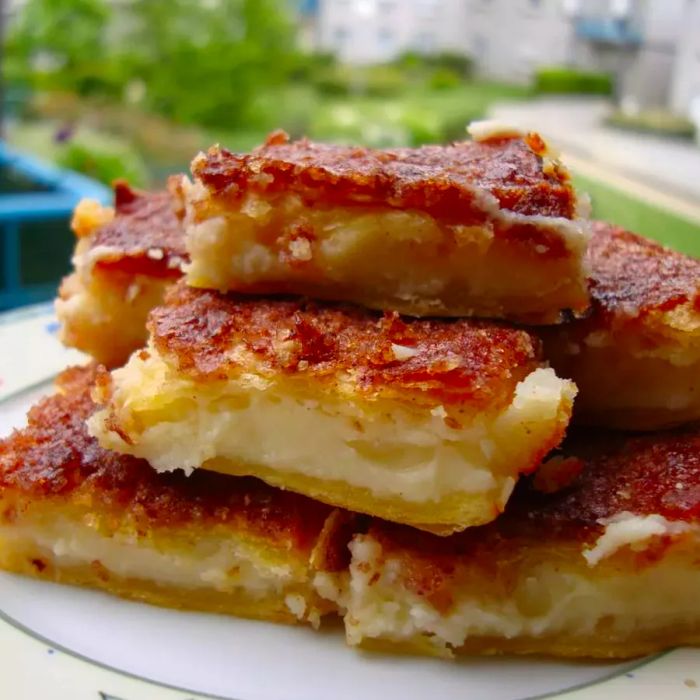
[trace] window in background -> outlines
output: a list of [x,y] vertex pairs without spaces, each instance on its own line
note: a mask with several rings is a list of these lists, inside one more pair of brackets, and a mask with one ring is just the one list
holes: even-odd
[[393,32],[389,29],[385,28],[381,28],[378,32],[378,43],[380,48],[384,51],[389,51],[393,48],[394,40],[394,36]]
[[631,0],[610,0],[610,11],[613,16],[617,19],[627,19],[630,13],[631,9]]
[[377,11],[377,7],[376,0],[356,0],[353,4],[355,10],[357,14],[363,17],[370,17],[374,15]]
[[562,8],[565,14],[570,17],[574,17],[580,14],[581,7],[580,0],[563,0],[562,4]]
[[423,15],[433,15],[438,12],[440,3],[435,0],[418,0],[418,8],[419,12]]
[[415,42],[416,49],[423,53],[432,53],[435,49],[435,35],[429,32],[422,32],[416,35]]

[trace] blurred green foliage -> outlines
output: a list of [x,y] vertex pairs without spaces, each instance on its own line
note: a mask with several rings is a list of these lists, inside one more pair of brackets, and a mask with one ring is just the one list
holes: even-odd
[[366,144],[372,146],[418,145],[465,139],[465,127],[471,120],[483,118],[492,103],[499,99],[523,97],[529,95],[529,89],[492,83],[467,82],[455,87],[435,91],[423,86],[411,87],[395,97],[379,99],[368,96],[354,96],[322,100],[314,109],[309,125],[308,132],[312,137],[337,142]]
[[53,141],[54,134],[68,124],[72,129],[71,141],[89,135],[93,142],[98,134],[111,144],[119,143],[131,153],[138,154],[147,163],[151,182],[162,182],[168,173],[186,171],[194,154],[217,142],[235,151],[246,151],[262,142],[268,132],[276,128],[284,128],[294,138],[305,136],[334,142],[366,144],[373,146],[415,145],[464,139],[466,125],[474,119],[482,118],[495,100],[526,97],[530,94],[527,88],[491,83],[466,82],[455,87],[433,90],[426,86],[411,86],[395,96],[381,98],[367,95],[325,95],[306,82],[297,82],[281,87],[262,89],[250,100],[248,109],[258,116],[250,126],[237,126],[224,123],[220,126],[182,125],[134,106],[94,97],[80,97],[70,93],[41,93],[35,96],[28,111],[32,119],[13,124],[8,136],[17,147],[28,149],[47,159],[56,160],[60,149]]
[[[7,48],[11,85],[29,87],[33,99],[22,101],[25,119],[12,128],[10,136],[41,155],[107,182],[118,176],[149,184],[162,181],[167,173],[186,170],[196,152],[217,142],[234,150],[247,150],[261,142],[269,131],[282,127],[292,136],[380,146],[410,145],[463,139],[467,122],[482,117],[495,99],[527,96],[527,89],[473,81],[471,59],[455,53],[420,54],[408,52],[387,65],[341,66],[331,54],[306,54],[298,49],[290,0],[151,0],[115,2],[111,0],[27,0],[10,24]],[[64,132],[68,135],[64,143],[56,143],[55,135]]]
[[437,70],[430,76],[429,83],[430,88],[436,90],[441,90],[453,88],[458,86],[462,83],[462,78],[458,73],[451,69],[446,68],[442,68]]
[[151,182],[149,166],[137,148],[128,140],[86,127],[80,128],[66,140],[56,140],[57,133],[66,129],[53,123],[35,121],[15,123],[8,127],[8,139],[19,149],[32,152],[63,167],[84,173],[108,185],[118,178],[126,178],[136,186],[145,186]]
[[299,61],[293,23],[287,12],[288,4],[282,0],[154,0],[116,3],[105,0],[29,0],[10,27],[6,50],[13,80],[26,82],[36,88],[66,90],[85,96],[103,95],[138,103],[145,109],[161,113],[178,122],[220,126],[223,122],[232,126],[248,124],[255,118],[249,111],[251,99],[259,89],[282,83]]
[[389,64],[362,66],[340,65],[327,56],[322,62],[318,62],[305,74],[305,78],[323,94],[335,96],[346,96],[351,95],[385,97],[397,95],[409,87],[423,86],[435,90],[454,88],[469,80],[472,73],[472,60],[464,55],[447,52],[423,55],[408,51]]
[[358,67],[346,65],[331,65],[311,76],[311,82],[321,94],[334,95],[365,95],[383,97],[395,95],[406,89],[409,84],[406,74],[398,68],[391,65],[375,65]]
[[78,138],[72,140],[59,150],[56,161],[60,166],[80,172],[109,185],[118,179],[123,178],[136,186],[144,186],[148,180],[148,172],[139,154],[127,146],[121,145],[116,147],[97,141],[88,141]]
[[393,61],[393,65],[405,71],[414,74],[430,74],[437,71],[449,71],[464,79],[472,78],[473,71],[473,61],[469,56],[459,53],[448,51],[437,52],[429,54],[425,54],[409,51],[402,54]]
[[558,67],[543,67],[536,70],[534,84],[536,92],[543,93],[586,94],[592,94],[609,96],[613,94],[614,86],[612,76],[606,73],[582,71],[566,67]]
[[104,34],[105,27],[109,25],[112,15],[111,5],[103,0],[27,0],[11,23],[6,41],[5,52],[7,77],[10,81],[24,83],[41,88],[63,88],[72,90],[80,94],[88,94],[94,91],[118,91],[118,68],[112,59]]
[[641,133],[648,133],[676,138],[693,139],[695,135],[696,127],[690,120],[664,109],[657,109],[653,110],[646,110],[636,114],[630,114],[619,110],[610,115],[606,121],[611,126]]

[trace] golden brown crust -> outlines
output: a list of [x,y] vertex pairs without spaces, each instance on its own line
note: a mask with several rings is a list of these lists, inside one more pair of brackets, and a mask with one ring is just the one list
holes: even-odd
[[182,263],[187,260],[183,228],[176,214],[174,199],[170,192],[165,191],[152,193],[140,192],[133,189],[125,182],[120,181],[115,184],[115,216],[112,221],[101,226],[92,234],[90,249],[107,248],[99,257],[97,263],[100,267],[118,269],[127,273],[163,277],[180,277]]
[[629,512],[640,516],[658,514],[670,520],[686,522],[700,521],[700,428],[689,428],[643,436],[628,437],[622,434],[599,432],[582,432],[573,436],[563,450],[567,455],[582,462],[582,467],[566,487],[549,496],[540,497],[536,488],[527,488],[514,504],[521,514],[527,512],[529,520],[544,523],[572,523],[577,526],[598,526],[601,519],[609,518],[621,512]]
[[636,318],[652,312],[667,312],[682,304],[690,303],[700,312],[700,260],[679,253],[614,225],[599,221],[592,224],[592,235],[587,254],[590,270],[590,290],[595,314],[623,318]]
[[350,375],[356,391],[374,393],[385,390],[419,395],[447,403],[468,402],[473,406],[497,407],[509,402],[516,383],[538,366],[540,347],[536,339],[527,332],[493,322],[462,320],[407,319],[391,313],[380,314],[345,305],[324,304],[300,299],[270,299],[232,295],[225,296],[212,291],[192,289],[181,282],[169,292],[164,306],[158,307],[151,314],[149,326],[156,348],[182,371],[201,378],[223,378],[245,368],[231,350],[242,347],[255,358],[256,370],[268,375],[283,373],[308,376],[313,379],[337,382]]
[[[0,444],[0,486],[6,498],[14,493],[19,501],[40,503],[42,499],[89,506],[91,511],[123,521],[128,520],[143,529],[172,527],[231,525],[252,535],[275,540],[280,547],[284,544],[291,549],[311,552],[332,508],[292,493],[274,489],[255,479],[226,477],[206,470],[198,470],[188,478],[182,472],[159,474],[143,460],[103,450],[86,432],[85,421],[95,408],[90,398],[90,389],[97,370],[93,365],[86,368],[73,368],[64,372],[58,379],[60,393],[42,400],[28,414],[28,428],[16,431]],[[342,566],[343,555],[324,552],[323,561]],[[341,545],[332,527],[325,540],[337,548]]]
[[700,260],[663,247],[657,243],[605,222],[594,222],[587,258],[590,275],[591,311],[586,317],[554,327],[536,329],[543,339],[545,356],[559,375],[573,380],[579,389],[574,422],[631,430],[658,430],[698,420],[700,413],[699,373],[700,361]]
[[289,143],[285,134],[278,132],[271,135],[264,145],[249,154],[235,154],[218,147],[212,148],[206,155],[195,159],[192,166],[192,174],[215,193],[234,198],[249,190],[268,193],[291,191],[311,200],[322,200],[327,204],[363,203],[426,211],[439,219],[467,224],[485,220],[484,208],[477,199],[487,193],[493,195],[503,209],[522,214],[574,218],[576,207],[575,196],[567,175],[561,168],[544,168],[537,139],[511,137],[475,142],[461,142],[446,146],[431,145],[413,149],[372,150],[367,148],[318,144],[305,140]]
[[[630,437],[623,434],[581,433],[571,438],[562,451],[568,459],[566,466],[569,475],[555,492],[544,492],[537,476],[520,481],[501,518],[488,525],[470,529],[445,539],[398,525],[375,520],[369,528],[370,535],[380,543],[385,556],[401,559],[402,585],[427,599],[440,610],[447,610],[452,603],[453,576],[461,560],[481,569],[495,581],[497,569],[507,570],[514,560],[524,556],[534,544],[551,543],[552,547],[569,542],[579,547],[593,542],[604,530],[603,520],[625,512],[640,516],[658,514],[674,522],[700,523],[700,428],[695,428],[640,437]],[[661,557],[669,542],[661,538],[657,545],[634,554],[634,564],[641,567]]]

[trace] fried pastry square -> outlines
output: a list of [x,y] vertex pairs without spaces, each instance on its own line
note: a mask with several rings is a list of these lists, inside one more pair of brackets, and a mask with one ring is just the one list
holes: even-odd
[[531,653],[575,657],[623,658],[646,654],[673,646],[700,643],[700,433],[699,429],[634,438],[588,435],[543,466],[533,478],[521,481],[503,516],[491,524],[444,538],[375,520],[364,534],[356,534],[351,543],[352,558],[349,573],[317,575],[317,589],[344,608],[348,642],[355,645],[449,656],[455,653]]
[[264,145],[248,155],[235,154],[216,146],[192,161],[193,185],[184,178],[187,246],[192,260],[186,277],[192,286],[228,291],[266,294],[291,293],[322,299],[348,301],[380,310],[388,309],[415,316],[479,316],[542,323],[558,321],[562,309],[584,310],[588,303],[583,261],[588,232],[566,170],[550,153],[541,137],[483,123],[471,125],[475,141],[411,149],[379,150],[318,144],[303,140],[290,143],[282,132],[273,133]]
[[43,400],[29,412],[28,425],[0,443],[0,568],[53,581],[97,588],[120,596],[169,607],[225,613],[277,621],[318,624],[320,617],[334,607],[315,593],[312,581],[315,570],[342,566],[347,539],[342,544],[334,538],[342,529],[340,515],[326,506],[297,495],[278,491],[252,478],[235,479],[203,470],[188,478],[181,474],[159,474],[142,460],[105,451],[86,433],[85,420],[95,408],[89,394],[95,367],[67,370],[58,380],[59,393]]
[[590,317],[541,331],[545,342],[545,354],[557,372],[574,380],[580,391],[576,404],[576,418],[591,424],[635,430],[658,429],[700,419],[700,260],[672,251],[654,242],[604,222],[595,222],[588,252],[592,305]]
[[570,417],[575,387],[541,364],[539,342],[528,332],[492,322],[468,320],[408,320],[390,312],[383,315],[360,308],[316,302],[221,295],[213,291],[193,289],[181,282],[169,292],[166,304],[155,309],[149,320],[151,336],[147,349],[132,356],[126,366],[105,376],[98,399],[107,406],[90,420],[90,429],[104,447],[146,458],[157,471],[204,468],[234,475],[250,475],[330,504],[445,533],[492,520],[501,511],[519,474],[533,470],[548,451],[560,442]]
[[75,210],[72,225],[78,239],[73,260],[75,271],[63,280],[56,303],[56,310],[61,326],[61,340],[67,345],[85,351],[98,361],[110,367],[122,365],[133,350],[144,346],[147,336],[145,324],[149,311],[162,301],[164,292],[182,273],[182,265],[187,258],[184,243],[184,232],[175,212],[175,201],[169,192],[147,193],[135,192],[125,182],[115,184],[115,207],[104,207],[92,200],[82,200]]

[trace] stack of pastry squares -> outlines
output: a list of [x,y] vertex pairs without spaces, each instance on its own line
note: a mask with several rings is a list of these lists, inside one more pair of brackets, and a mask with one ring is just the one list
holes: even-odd
[[154,604],[320,626],[324,618],[342,616],[350,645],[433,655],[531,653],[578,657],[627,657],[700,640],[700,298],[700,262],[611,225],[588,220],[586,198],[577,196],[566,169],[539,135],[481,122],[470,127],[471,140],[446,146],[381,150],[291,141],[279,131],[248,155],[216,147],[192,160],[192,177],[172,177],[165,193],[140,193],[118,183],[113,210],[84,201],[75,212],[75,272],[62,283],[57,304],[64,342],[92,354],[93,364],[65,370],[54,392],[29,411],[28,425],[0,443],[0,567],[54,581],[90,586]]

